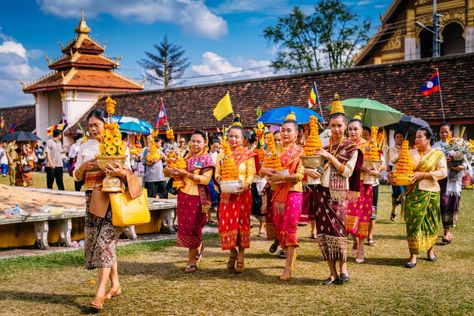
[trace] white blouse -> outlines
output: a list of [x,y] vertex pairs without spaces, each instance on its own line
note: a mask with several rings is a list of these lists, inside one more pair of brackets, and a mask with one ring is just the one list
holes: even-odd
[[[80,145],[79,150],[77,154],[77,158],[73,174],[75,175],[75,171],[85,162],[96,158],[99,153],[99,148],[100,142],[94,139],[88,139],[86,142]],[[126,154],[125,167],[131,170],[130,157],[130,151],[127,145],[125,156]],[[74,175],[75,180],[78,181],[75,177]]]
[[[345,165],[344,170],[342,174],[342,176],[346,178],[347,189],[349,186],[349,178],[352,174],[355,167],[356,162],[357,163],[358,152],[357,149],[349,160]],[[329,162],[327,162],[324,166],[324,168],[323,173],[321,177],[321,182],[322,186],[327,187],[329,187],[331,169],[334,169],[334,166]]]

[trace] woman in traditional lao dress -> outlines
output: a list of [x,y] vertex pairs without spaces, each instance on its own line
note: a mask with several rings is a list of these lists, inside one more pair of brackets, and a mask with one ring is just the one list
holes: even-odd
[[[329,278],[323,281],[323,285],[342,284],[349,281],[346,253],[347,233],[345,226],[346,217],[349,203],[354,202],[359,195],[360,177],[360,170],[362,166],[362,154],[355,144],[344,136],[347,124],[342,104],[336,94],[333,104],[329,124],[331,132],[329,144],[318,152],[327,160],[321,176],[321,184],[316,187],[317,204],[316,217],[317,239],[324,258],[328,263],[330,274]],[[338,277],[336,266],[338,260],[340,264],[340,274]]]
[[[73,175],[76,181],[85,180],[86,212],[84,230],[84,241],[85,269],[98,269],[98,288],[94,300],[90,303],[91,308],[98,310],[102,309],[105,300],[120,295],[122,291],[119,283],[116,245],[121,232],[121,228],[112,226],[112,215],[108,193],[102,193],[102,182],[107,174],[98,168],[96,157],[99,153],[101,134],[104,128],[106,114],[101,108],[90,111],[87,118],[90,137],[79,149]],[[127,184],[130,193],[134,198],[141,193],[141,186],[131,172],[129,152],[127,150],[126,155],[125,167],[109,164],[106,169],[108,175],[119,177]],[[109,279],[111,283],[110,289],[106,292],[106,287]]]
[[295,116],[292,112],[286,119],[281,128],[282,147],[280,154],[280,161],[283,168],[288,170],[289,174],[274,170],[265,166],[265,162],[260,172],[260,176],[267,176],[270,183],[276,184],[276,188],[273,192],[272,200],[273,220],[277,237],[281,247],[286,251],[286,263],[283,273],[279,280],[286,281],[290,279],[296,258],[296,253],[295,249],[299,246],[297,240],[297,226],[302,208],[302,181],[304,174],[304,168],[299,160],[304,150],[296,144],[298,132],[298,127]]
[[[354,236],[354,244],[352,250],[352,255],[357,257],[355,260],[358,264],[364,262],[364,240],[367,235],[372,211],[372,201],[373,197],[372,188],[372,184],[368,184],[364,183],[366,172],[373,174],[372,170],[366,170],[363,166],[360,178],[360,195],[358,199],[349,202],[348,211],[346,218],[346,229],[348,233]],[[364,153],[367,142],[362,136],[363,127],[360,114],[354,117],[348,124],[348,132],[349,138],[363,154]]]
[[[448,177],[439,181],[440,189],[440,206],[444,231],[444,235],[442,241],[446,243],[450,243],[454,236],[450,230],[450,228],[455,227],[458,221],[459,207],[462,189],[462,180],[465,170],[469,168],[469,163],[466,158],[459,164],[448,167]],[[452,135],[452,131],[451,124],[445,123],[441,125],[439,133],[441,140],[437,142],[433,145],[433,148],[440,149],[446,154],[446,149],[444,149],[448,144],[448,140]]]
[[447,177],[447,164],[445,156],[443,152],[437,149],[432,149],[430,145],[431,133],[427,128],[420,128],[416,133],[415,143],[416,149],[410,150],[410,155],[415,171],[412,176],[412,185],[407,188],[402,204],[402,208],[406,222],[407,238],[410,254],[410,258],[404,267],[409,268],[414,268],[417,263],[417,255],[421,252],[427,252],[427,261],[436,261],[436,256],[434,252],[434,245],[438,238],[441,219],[440,206],[440,188],[438,181]]
[[202,131],[198,130],[193,133],[189,142],[189,147],[190,151],[186,158],[186,170],[166,167],[165,174],[175,178],[182,178],[184,181],[184,186],[179,189],[177,200],[177,213],[178,227],[177,246],[180,247],[188,248],[188,263],[184,271],[189,274],[197,271],[197,264],[201,257],[202,252],[204,248],[202,244],[202,229],[208,219],[206,215],[211,205],[210,191],[208,185],[215,166],[211,156],[205,151],[206,141],[206,134]]
[[[257,154],[243,146],[243,129],[240,123],[240,118],[236,116],[236,119],[228,132],[228,141],[232,154],[234,160],[238,170],[238,176],[242,183],[242,187],[239,193],[233,194],[221,193],[221,197],[219,211],[219,221],[218,226],[220,237],[222,250],[230,250],[230,256],[226,267],[236,273],[244,273],[244,255],[245,249],[250,247],[250,216],[252,209],[252,195],[250,189],[256,173],[256,169],[254,156]],[[218,157],[216,169],[216,180],[221,183],[221,168],[224,153],[221,153]]]

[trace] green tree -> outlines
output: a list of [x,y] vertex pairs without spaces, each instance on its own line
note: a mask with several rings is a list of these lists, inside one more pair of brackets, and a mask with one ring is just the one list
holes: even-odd
[[371,29],[371,22],[367,19],[359,23],[359,16],[351,12],[349,8],[339,0],[319,0],[315,6],[313,14],[307,15],[296,5],[289,15],[279,18],[277,24],[264,29],[263,36],[278,49],[276,58],[271,65],[274,70],[287,70],[294,73],[298,72],[317,71],[323,69],[338,69],[352,66],[352,59],[359,48],[368,40]]
[[166,90],[172,83],[172,82],[182,77],[184,71],[188,68],[190,64],[187,58],[184,57],[185,52],[181,47],[171,43],[168,40],[167,36],[166,34],[163,40],[159,45],[153,45],[159,54],[155,54],[145,51],[147,58],[138,61],[139,64],[146,72],[147,79],[156,84],[161,84]]

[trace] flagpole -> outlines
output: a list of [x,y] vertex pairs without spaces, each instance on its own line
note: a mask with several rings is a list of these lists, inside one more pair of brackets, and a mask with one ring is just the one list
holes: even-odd
[[315,80],[313,83],[315,88],[316,97],[319,101],[318,103],[320,110],[321,116],[323,120],[324,123],[324,117],[322,109],[320,100],[319,99],[319,96],[316,83],[315,84]]
[[441,104],[442,113],[443,119],[443,123],[447,122],[446,121],[445,116],[444,106],[443,102],[442,95],[441,85],[439,72],[438,68],[434,68],[436,69],[437,77],[438,75],[439,92]]

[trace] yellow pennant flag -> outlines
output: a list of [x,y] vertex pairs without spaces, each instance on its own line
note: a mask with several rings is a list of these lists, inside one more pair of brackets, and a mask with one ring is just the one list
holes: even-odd
[[228,115],[232,113],[233,113],[233,111],[229,93],[228,91],[225,95],[219,102],[216,106],[213,111],[213,114],[218,121],[220,121]]

